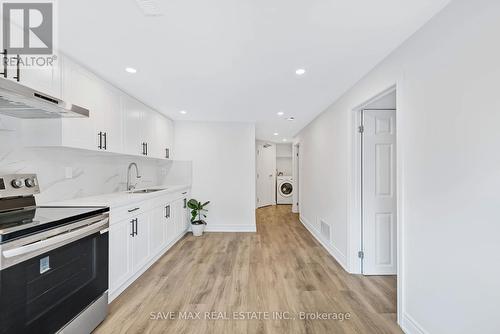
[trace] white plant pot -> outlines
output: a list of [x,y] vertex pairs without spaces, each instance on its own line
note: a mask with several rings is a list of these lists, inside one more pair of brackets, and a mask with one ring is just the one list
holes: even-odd
[[198,225],[193,225],[192,223],[192,231],[194,236],[202,236],[203,232],[204,232],[205,226],[204,224]]

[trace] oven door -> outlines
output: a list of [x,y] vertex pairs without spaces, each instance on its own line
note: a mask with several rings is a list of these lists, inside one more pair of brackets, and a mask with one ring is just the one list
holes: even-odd
[[49,231],[22,239],[12,241],[1,245],[0,274],[0,333],[55,333],[69,322],[94,301],[104,294],[108,288],[108,216],[102,216]]

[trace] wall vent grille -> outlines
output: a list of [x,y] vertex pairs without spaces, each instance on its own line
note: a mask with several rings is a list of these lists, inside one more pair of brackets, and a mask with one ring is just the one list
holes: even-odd
[[163,15],[162,11],[161,10],[159,2],[156,0],[136,0],[137,3],[140,8],[144,14],[144,15],[149,16],[159,16]]

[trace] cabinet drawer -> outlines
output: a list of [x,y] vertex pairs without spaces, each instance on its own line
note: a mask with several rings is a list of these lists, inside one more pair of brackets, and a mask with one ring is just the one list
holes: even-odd
[[146,212],[152,207],[148,201],[142,201],[125,206],[111,209],[110,214],[110,224],[131,218]]

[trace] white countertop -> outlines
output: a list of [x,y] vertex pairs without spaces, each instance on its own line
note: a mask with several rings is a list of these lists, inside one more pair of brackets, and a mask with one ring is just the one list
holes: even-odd
[[[104,206],[112,208],[126,205],[168,194],[178,192],[189,188],[189,185],[161,185],[157,186],[147,187],[147,189],[163,189],[159,191],[148,193],[133,193],[124,191],[120,192],[104,194],[93,196],[78,198],[62,201],[46,203],[42,206]],[[133,191],[141,190],[143,188],[138,188]]]

